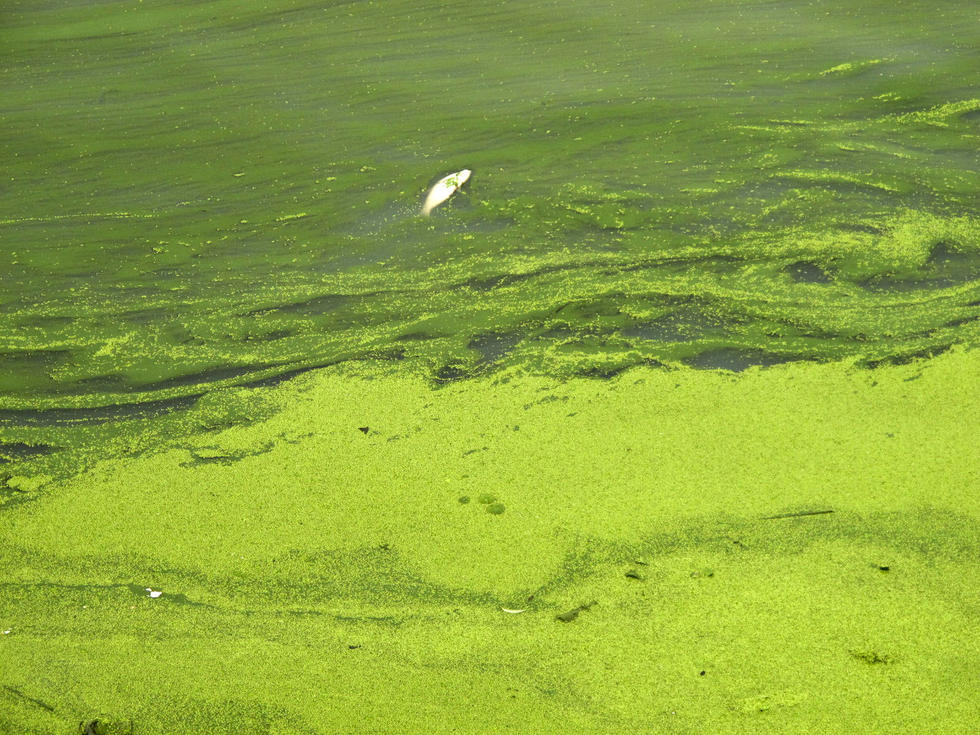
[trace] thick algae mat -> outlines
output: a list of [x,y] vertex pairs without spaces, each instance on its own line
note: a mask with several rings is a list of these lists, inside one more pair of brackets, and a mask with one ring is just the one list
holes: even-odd
[[[49,2],[5,2],[0,50],[0,530],[0,731],[153,733],[634,732],[970,732],[977,718],[978,616],[978,368],[980,336],[980,32],[974,1],[865,0],[679,3],[644,0],[471,2],[264,0]],[[427,183],[466,166],[475,172],[462,192],[428,218],[418,216]]]
[[140,732],[715,732],[972,732],[977,708],[978,472],[974,439],[980,377],[980,352],[957,350],[928,362],[869,371],[845,365],[785,366],[742,374],[636,368],[611,381],[531,379],[465,382],[435,391],[421,379],[318,371],[276,389],[281,411],[253,425],[192,435],[141,456],[104,463],[2,516],[3,721],[10,732],[68,732],[77,721],[100,716]]

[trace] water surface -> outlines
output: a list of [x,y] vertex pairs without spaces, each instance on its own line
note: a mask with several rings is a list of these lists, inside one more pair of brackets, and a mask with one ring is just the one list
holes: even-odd
[[[970,3],[878,3],[712,2],[698,6],[623,1],[610,4],[505,2],[486,9],[467,3],[260,3],[24,5],[7,9],[3,78],[5,184],[1,210],[3,407],[90,407],[168,399],[290,374],[295,370],[366,358],[405,360],[438,380],[510,366],[559,375],[604,374],[643,362],[733,369],[798,360],[902,361],[977,339],[980,262],[976,197],[979,184],[978,18]],[[432,178],[468,165],[476,171],[466,197],[427,220],[417,216],[421,195]]]

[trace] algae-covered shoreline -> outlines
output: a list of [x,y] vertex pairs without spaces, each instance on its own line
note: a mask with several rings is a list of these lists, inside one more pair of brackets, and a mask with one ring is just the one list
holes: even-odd
[[139,456],[103,462],[0,515],[3,727],[10,732],[62,733],[98,716],[139,732],[547,732],[705,732],[969,732],[978,703],[973,677],[976,655],[979,466],[973,448],[980,365],[977,351],[958,348],[929,361],[867,370],[842,363],[788,365],[742,373],[636,368],[608,381],[522,377],[463,382],[436,389],[420,378],[336,369],[312,372],[276,388],[280,411],[250,425],[187,435]]

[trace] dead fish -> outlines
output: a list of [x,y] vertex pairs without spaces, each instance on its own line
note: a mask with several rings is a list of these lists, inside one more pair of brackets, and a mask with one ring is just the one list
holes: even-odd
[[463,169],[463,170],[450,174],[442,178],[433,185],[428,192],[422,207],[421,214],[424,216],[428,216],[434,208],[438,206],[450,198],[470,177],[473,172],[469,169]]

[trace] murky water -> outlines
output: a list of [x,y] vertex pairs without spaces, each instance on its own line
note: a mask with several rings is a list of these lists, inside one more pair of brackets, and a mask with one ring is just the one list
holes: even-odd
[[[893,3],[716,2],[694,6],[621,0],[613,3],[545,2],[466,3],[370,2],[15,4],[4,12],[2,88],[4,174],[0,202],[0,409],[8,426],[38,420],[37,411],[159,405],[339,362],[380,359],[444,382],[508,367],[554,374],[605,376],[642,363],[738,370],[790,361],[852,359],[869,366],[935,354],[980,334],[980,168],[979,25],[973,3]],[[433,178],[466,166],[476,171],[464,194],[427,219],[417,216],[422,194]]]

